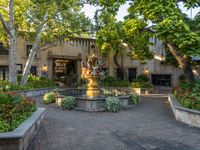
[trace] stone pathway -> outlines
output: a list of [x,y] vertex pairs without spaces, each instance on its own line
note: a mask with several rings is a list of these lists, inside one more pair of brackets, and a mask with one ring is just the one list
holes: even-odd
[[45,115],[43,124],[28,150],[200,150],[200,129],[189,126],[175,120],[166,98],[156,97],[142,97],[142,101],[140,105],[133,106],[134,108],[121,111],[118,113],[110,113],[106,112],[96,113],[92,113],[77,111],[64,111],[58,108],[51,106],[47,106],[40,103],[40,99],[38,96],[37,101],[39,106],[42,106],[47,108]]

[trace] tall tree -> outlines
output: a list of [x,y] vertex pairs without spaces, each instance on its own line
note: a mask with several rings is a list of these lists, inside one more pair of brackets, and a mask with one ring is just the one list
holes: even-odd
[[[8,0],[8,1],[6,4],[5,1],[3,6],[1,1],[0,7],[1,5],[0,17],[0,21],[1,19],[2,26],[5,30],[8,36],[9,48],[9,81],[15,83],[17,82],[16,73],[16,36],[14,22],[14,7],[13,0]],[[8,13],[5,20],[3,16],[3,11]],[[9,7],[5,7],[5,5],[9,5],[7,6]]]
[[[28,75],[30,71],[31,65],[34,59],[37,52],[42,49],[47,49],[50,47],[55,46],[55,42],[58,40],[68,40],[76,36],[85,35],[89,32],[91,23],[89,19],[82,13],[81,14],[80,10],[83,5],[84,1],[76,0],[58,0],[60,1],[54,0],[23,0],[25,1],[16,0],[13,11],[18,10],[15,14],[19,21],[15,22],[15,27],[18,36],[22,36],[25,40],[34,41],[33,46],[31,50],[24,69],[23,74],[21,81],[21,84],[26,84]],[[6,7],[6,0],[2,0],[2,6]],[[3,33],[1,33],[0,38],[4,40],[3,37]],[[8,12],[4,11],[4,15],[6,16]],[[15,75],[16,78],[16,72]]]
[[[116,19],[116,15],[119,7],[119,3],[114,7],[112,4],[106,5],[108,3],[104,3],[102,9],[98,10],[98,14],[100,10],[100,12],[99,17],[95,16],[96,21],[97,25],[97,33],[96,35],[97,39],[97,43],[100,48],[101,52],[104,56],[108,56],[109,54],[114,53],[114,55],[113,60],[116,66],[123,72],[124,76],[125,77],[126,77],[126,73],[124,70],[123,65],[118,62],[118,57],[122,54],[127,54],[133,59],[139,59],[143,64],[148,59],[154,58],[153,57],[153,53],[149,51],[149,45],[152,45],[149,41],[150,36],[151,34],[145,31],[138,29],[134,31],[134,35],[129,29],[133,26],[131,26],[130,22],[124,21],[123,23],[122,21],[118,22]],[[147,24],[141,21],[140,24],[142,27],[147,26]],[[109,7],[113,7],[112,9]],[[122,3],[124,2],[123,0]]]
[[[179,0],[164,0],[166,1],[156,0],[152,1],[146,0],[132,0],[131,6],[128,13],[132,16],[137,16],[136,18],[132,18],[128,19],[127,24],[129,24],[129,29],[134,35],[134,31],[139,29],[145,31],[153,33],[152,35],[156,35],[159,39],[166,43],[170,51],[179,63],[179,67],[183,70],[185,76],[188,82],[194,82],[195,80],[194,75],[192,71],[191,64],[191,57],[200,55],[200,34],[199,24],[200,26],[199,17],[200,13],[193,19],[189,18],[186,14],[185,15],[179,7]],[[187,1],[182,1],[185,7],[189,8],[194,7],[192,8],[199,6],[199,0],[185,0]],[[142,29],[139,23],[142,21],[143,23],[152,22],[153,26],[144,26]]]

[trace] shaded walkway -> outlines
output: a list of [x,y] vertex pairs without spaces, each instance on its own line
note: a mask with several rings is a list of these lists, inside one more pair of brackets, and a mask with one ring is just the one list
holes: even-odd
[[64,111],[52,106],[47,106],[40,103],[40,99],[38,97],[38,105],[45,107],[47,107],[43,124],[36,137],[29,148],[29,150],[150,150],[154,149],[159,150],[200,150],[200,129],[191,127],[175,120],[166,98],[158,98],[142,97],[142,103],[131,109],[121,111],[118,113],[110,113],[106,112],[98,113],[91,113],[76,111]]

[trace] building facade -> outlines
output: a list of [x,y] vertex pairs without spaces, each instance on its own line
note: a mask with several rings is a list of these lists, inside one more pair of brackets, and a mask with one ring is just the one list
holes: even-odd
[[[47,45],[38,51],[35,58],[31,68],[30,73],[34,75],[47,76],[52,79],[62,82],[69,86],[73,86],[77,85],[80,81],[81,73],[81,60],[86,58],[90,51],[92,45],[95,45],[95,39],[87,38],[76,38],[69,41],[58,41],[52,46]],[[123,76],[120,70],[114,63],[112,53],[109,57],[105,57],[104,60],[105,65],[104,68],[106,75],[113,76],[117,77],[130,82],[134,79],[140,74],[144,74],[144,73],[148,75],[151,83],[157,86],[167,86],[171,87],[177,86],[179,79],[180,74],[183,72],[178,68],[171,65],[165,65],[161,64],[165,56],[165,51],[163,45],[156,39],[151,39],[155,44],[151,49],[155,54],[154,59],[150,60],[146,65],[141,64],[139,60],[133,60],[128,56],[126,55],[128,50],[124,51],[123,55],[119,56],[118,61],[123,67],[125,71],[126,76]],[[29,53],[32,47],[32,43],[24,40],[23,38],[17,38],[17,73],[22,74],[26,62],[28,58]],[[8,50],[0,43],[0,80],[8,80],[8,66],[9,62],[8,57]],[[197,64],[194,69],[195,74],[198,76],[200,70]]]

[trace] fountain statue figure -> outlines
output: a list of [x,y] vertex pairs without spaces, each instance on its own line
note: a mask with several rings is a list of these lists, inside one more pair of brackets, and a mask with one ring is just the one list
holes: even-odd
[[86,95],[88,98],[92,98],[97,97],[100,95],[100,91],[98,83],[98,81],[103,75],[104,77],[104,72],[102,68],[103,66],[103,62],[102,58],[97,56],[97,54],[95,54],[95,49],[92,49],[88,57],[87,56],[85,60],[82,60],[81,64],[82,66],[82,76],[89,80],[86,91]]

